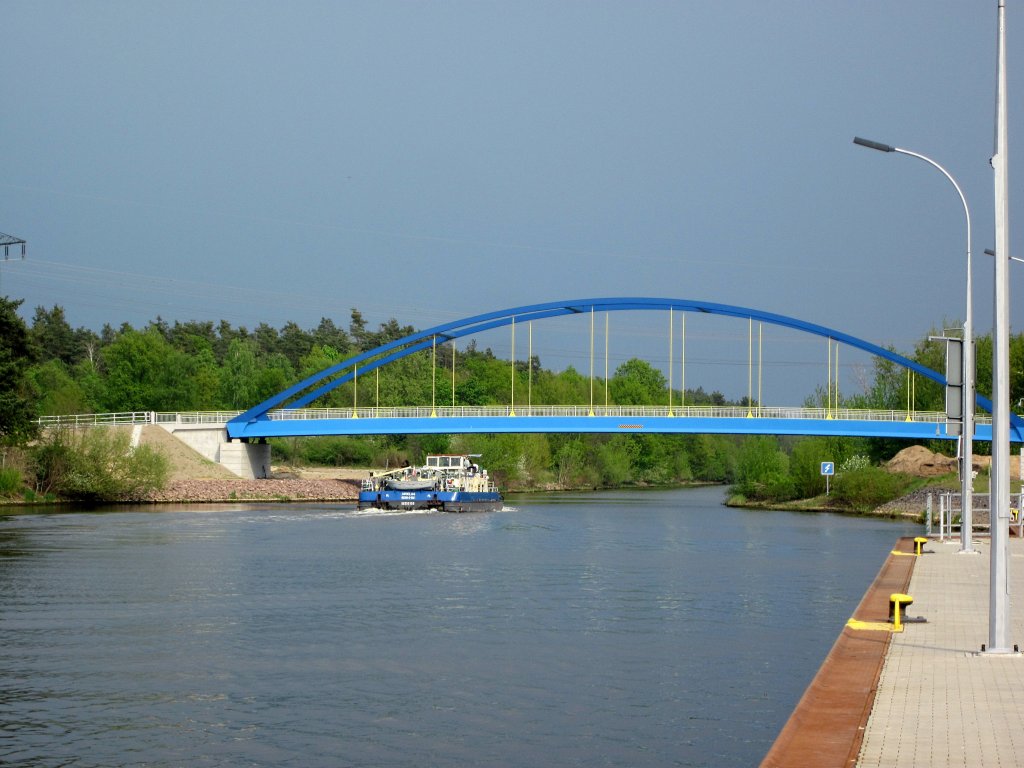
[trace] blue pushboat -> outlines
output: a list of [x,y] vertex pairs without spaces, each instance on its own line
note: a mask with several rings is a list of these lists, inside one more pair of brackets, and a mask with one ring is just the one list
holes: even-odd
[[358,499],[357,509],[408,510],[422,510],[429,509],[450,512],[493,511],[502,509],[503,498],[484,470],[472,460],[477,456],[461,454],[428,455],[425,465],[419,468],[407,467],[370,475],[362,484]]

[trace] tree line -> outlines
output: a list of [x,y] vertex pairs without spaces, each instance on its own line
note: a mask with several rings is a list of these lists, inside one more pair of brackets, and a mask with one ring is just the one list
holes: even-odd
[[[58,414],[130,411],[237,410],[248,408],[302,379],[352,356],[416,331],[393,318],[372,330],[359,310],[352,308],[346,328],[325,317],[308,330],[291,321],[278,329],[262,322],[252,330],[223,321],[165,321],[159,317],[142,327],[105,325],[99,332],[69,325],[63,307],[36,307],[29,321],[20,317],[21,302],[0,297],[0,377],[0,438],[6,446],[33,438],[35,417]],[[812,496],[825,490],[819,462],[830,459],[849,474],[874,466],[907,445],[901,441],[845,438],[831,439],[638,434],[604,435],[502,435],[335,437],[277,440],[273,453],[283,461],[325,465],[394,466],[396,462],[419,462],[426,452],[456,451],[483,454],[490,470],[509,488],[613,487],[632,484],[662,485],[689,482],[732,483],[745,498],[779,500]],[[669,390],[664,374],[642,359],[627,360],[607,379],[591,379],[570,367],[558,372],[545,369],[536,357],[511,363],[470,342],[463,350],[444,345],[394,361],[354,386],[346,383],[316,404],[331,407],[443,404],[506,405],[529,389],[533,404],[588,404],[597,391],[599,401],[620,405],[668,404]],[[945,392],[933,382],[910,376],[887,360],[877,359],[866,391],[841,396],[841,406],[866,408],[943,410]],[[944,369],[944,346],[928,333],[908,356],[937,371]],[[1024,335],[1011,339],[1011,397],[1024,397]],[[671,393],[674,403],[731,405],[721,393],[695,388]],[[991,387],[990,337],[978,338],[978,390],[984,392]],[[819,389],[807,396],[807,405],[824,404],[826,395]],[[930,448],[949,451],[952,444],[938,441]]]

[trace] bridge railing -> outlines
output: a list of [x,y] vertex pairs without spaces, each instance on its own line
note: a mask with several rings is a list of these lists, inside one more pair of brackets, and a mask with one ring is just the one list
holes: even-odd
[[[385,419],[420,418],[535,417],[603,417],[626,418],[657,417],[700,418],[740,418],[879,421],[884,422],[908,421],[930,423],[944,423],[947,416],[941,412],[763,406],[751,408],[742,406],[638,406],[530,406],[449,406],[328,408],[284,409],[269,411],[270,420]],[[242,411],[164,412],[141,411],[39,417],[38,422],[43,427],[129,426],[154,424],[207,425],[224,425]],[[978,416],[975,423],[990,424],[991,418]]]
[[41,427],[133,426],[155,424],[199,424],[222,425],[242,412],[240,411],[176,412],[135,411],[137,412],[126,412],[61,415],[38,417],[37,422]]
[[155,420],[151,423],[162,424],[188,424],[192,425],[215,424],[223,424],[241,414],[243,411],[210,411],[206,412],[183,412],[173,413],[157,412],[153,414]]
[[[445,406],[330,408],[282,409],[269,412],[271,420],[343,419],[362,418],[394,418],[557,417],[604,417],[626,418],[655,417],[710,418],[749,418],[885,421],[912,421],[930,423],[944,423],[947,416],[942,412],[854,409],[837,409],[793,407],[697,406],[602,406],[545,406]],[[986,423],[986,418],[978,417],[977,423]]]
[[80,414],[45,416],[37,418],[37,423],[43,427],[79,427],[98,426],[143,425],[151,423],[152,412],[118,412],[116,413]]

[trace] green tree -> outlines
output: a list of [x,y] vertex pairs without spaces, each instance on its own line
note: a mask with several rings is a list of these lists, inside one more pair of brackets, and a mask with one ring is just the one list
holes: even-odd
[[213,349],[215,356],[218,341],[216,332],[212,321],[188,321],[183,323],[176,321],[169,331],[168,340],[175,348],[190,354],[205,348]]
[[[435,405],[450,405],[451,400],[449,375],[443,370],[434,370],[435,375],[432,380],[431,353],[429,349],[408,356],[360,377],[359,402],[365,405],[373,405],[376,397],[379,376],[380,406],[430,406],[433,397]],[[436,391],[432,392],[432,384]]]
[[290,321],[281,329],[277,350],[272,350],[282,353],[294,367],[299,367],[301,358],[310,352],[314,344],[312,335],[304,330],[295,323]]
[[40,306],[36,307],[31,330],[31,336],[40,353],[40,359],[45,360],[56,359],[69,366],[81,359],[82,355],[77,335],[66,319],[63,307],[56,305],[49,311]]
[[785,453],[779,449],[777,438],[770,436],[757,435],[747,437],[740,448],[737,466],[736,492],[750,499],[781,501],[794,498],[793,483],[789,476],[789,461]]
[[37,357],[37,350],[31,340],[28,328],[17,312],[23,301],[2,297],[0,301],[0,442],[11,444],[30,439],[37,433],[36,418],[36,395],[28,376],[29,369]]
[[40,415],[58,415],[88,413],[93,409],[88,393],[72,376],[63,362],[55,358],[31,367],[28,374],[36,390],[40,395],[38,410]]
[[220,383],[220,398],[227,408],[238,410],[248,409],[261,401],[259,383],[257,377],[258,368],[255,344],[251,339],[235,338],[230,342],[221,368]]
[[688,435],[687,451],[694,479],[706,482],[719,483],[730,482],[735,479],[737,469],[736,444],[729,439],[715,435]]
[[221,388],[220,381],[220,368],[217,364],[212,347],[203,340],[196,339],[198,349],[191,355],[187,356],[187,367],[189,402],[187,406],[182,406],[194,410],[209,410],[216,409],[220,401]]
[[229,351],[231,346],[231,342],[238,340],[245,341],[243,340],[252,339],[246,328],[241,326],[237,329],[233,328],[227,321],[221,320],[218,325],[217,330],[217,337],[214,346],[215,355],[218,361],[222,364]]
[[105,397],[105,384],[95,361],[87,357],[77,364],[72,371],[73,378],[80,388],[85,398],[85,403],[83,413],[91,413],[101,411]]
[[356,347],[359,351],[366,351],[370,349],[374,346],[371,342],[366,321],[361,312],[356,308],[352,306],[350,318],[349,333],[355,343]]
[[[589,378],[581,375],[573,366],[569,366],[559,374],[548,371],[540,371],[533,384],[533,402],[537,404],[566,405],[585,405],[590,403],[590,385]],[[599,385],[595,383],[594,389],[595,404],[604,403],[603,382]]]
[[666,377],[647,362],[633,357],[619,366],[611,380],[610,385],[611,398],[614,403],[620,405],[668,405]]
[[190,357],[172,347],[157,327],[151,326],[142,333],[131,329],[120,332],[115,341],[101,351],[105,372],[105,408],[111,411],[164,411],[187,410],[193,405],[193,396],[190,391],[191,383],[188,377]]
[[331,318],[321,317],[320,321],[312,336],[313,343],[322,347],[328,346],[340,352],[347,357],[351,355],[352,344],[348,334],[342,329],[337,327]]
[[[299,360],[296,379],[304,380],[344,360],[344,355],[330,346],[313,345],[311,349]],[[318,400],[314,405],[318,407],[352,407],[352,390],[350,386],[336,388]]]
[[297,377],[290,363],[282,353],[275,353],[260,361],[259,360],[255,393],[256,399],[246,404],[242,404],[239,408],[248,408],[271,397],[297,382]]

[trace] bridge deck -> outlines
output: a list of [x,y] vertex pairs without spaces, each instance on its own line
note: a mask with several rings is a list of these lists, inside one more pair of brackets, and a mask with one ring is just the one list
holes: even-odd
[[[45,426],[77,426],[135,424],[162,424],[223,426],[231,439],[255,439],[292,436],[384,434],[546,433],[610,433],[757,434],[883,437],[913,440],[950,439],[944,413],[817,408],[708,406],[539,406],[460,406],[456,407],[311,408],[274,410],[265,416],[244,422],[237,420],[239,412],[207,412],[173,413],[140,412],[47,417],[39,420]],[[977,418],[975,440],[991,440],[991,419]],[[1021,443],[1023,435],[1015,428],[1011,428],[1011,440]]]

